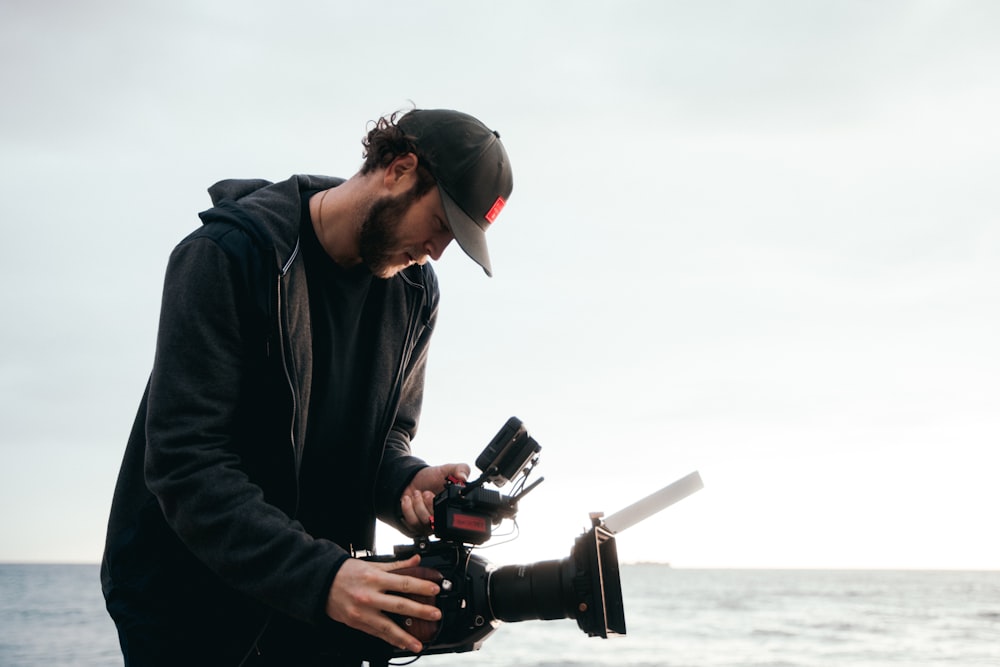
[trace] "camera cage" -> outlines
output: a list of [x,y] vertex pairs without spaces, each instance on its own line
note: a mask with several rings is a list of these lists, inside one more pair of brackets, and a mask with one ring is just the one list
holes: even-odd
[[[545,479],[540,478],[530,485],[524,486],[538,460],[541,447],[529,434],[523,423],[517,417],[511,417],[489,443],[476,460],[476,464],[483,474],[473,482],[467,484],[453,477],[447,481],[444,490],[435,498],[432,531],[436,538],[449,542],[481,545],[492,537],[492,527],[500,524],[503,519],[515,519],[518,509],[518,502]],[[499,487],[518,478],[521,482],[515,485],[514,495],[504,496],[497,490],[485,488],[487,482]]]
[[[475,461],[483,474],[470,484],[451,478],[435,499],[431,531],[436,539],[418,537],[412,544],[396,546],[392,557],[373,556],[368,559],[389,562],[420,554],[421,566],[396,572],[439,582],[440,594],[433,600],[420,600],[440,607],[443,618],[435,623],[391,615],[395,621],[425,644],[419,655],[398,649],[379,641],[364,641],[363,657],[373,667],[386,667],[393,658],[478,650],[503,622],[573,618],[588,636],[605,638],[627,634],[615,534],[703,487],[697,471],[605,519],[603,513],[590,513],[591,527],[577,538],[567,558],[499,568],[472,551],[492,537],[492,526],[516,517],[519,501],[545,479],[540,477],[528,486],[527,479],[538,461],[541,448],[518,418],[511,416]],[[514,481],[514,492],[510,497],[483,487],[487,482],[499,487]]]

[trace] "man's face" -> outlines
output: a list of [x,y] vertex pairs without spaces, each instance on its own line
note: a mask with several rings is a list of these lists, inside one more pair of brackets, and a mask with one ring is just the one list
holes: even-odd
[[411,191],[398,196],[385,195],[374,202],[362,224],[359,239],[359,249],[362,260],[376,277],[389,278],[412,264],[424,264],[429,258],[437,260],[454,237],[447,223],[439,193],[436,187],[421,197],[414,197]]

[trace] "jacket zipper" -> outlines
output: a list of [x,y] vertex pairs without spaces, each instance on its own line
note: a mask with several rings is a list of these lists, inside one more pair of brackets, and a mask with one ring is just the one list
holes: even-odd
[[292,404],[292,415],[289,428],[289,437],[293,455],[295,475],[296,493],[295,514],[297,514],[298,498],[298,484],[301,460],[296,434],[296,426],[298,421],[299,409],[298,401],[287,352],[287,330],[282,295],[282,282],[298,255],[300,246],[298,238],[290,256],[279,272],[276,283],[277,303],[278,342],[281,355],[282,366],[291,396]]
[[[297,513],[299,498],[299,478],[300,458],[298,450],[296,434],[296,425],[299,411],[297,397],[285,345],[287,333],[285,323],[285,316],[283,312],[282,281],[290,269],[299,252],[299,239],[297,239],[291,255],[279,272],[275,283],[276,291],[276,315],[278,330],[278,347],[280,351],[282,366],[291,397],[292,405],[292,415],[289,428],[289,437],[293,455],[295,474],[295,504],[293,517]],[[260,655],[259,643],[270,623],[274,613],[272,609],[268,613],[251,645],[237,667],[242,667],[253,654]],[[266,353],[270,355],[269,345]]]

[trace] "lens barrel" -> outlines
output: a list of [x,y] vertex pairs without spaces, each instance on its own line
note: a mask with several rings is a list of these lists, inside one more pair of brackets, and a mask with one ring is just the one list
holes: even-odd
[[492,572],[490,579],[490,605],[495,618],[505,622],[516,622],[536,619],[549,620],[575,617],[576,599],[573,583],[575,568],[569,558],[561,560],[542,561],[527,565],[504,566]]
[[621,591],[620,574],[614,535],[597,525],[578,538],[568,559],[543,561],[528,565],[504,566],[490,573],[488,588],[489,605],[494,618],[508,623],[534,619],[549,620],[565,618],[576,618],[579,627],[590,636],[606,637],[617,634],[625,634],[625,622]]

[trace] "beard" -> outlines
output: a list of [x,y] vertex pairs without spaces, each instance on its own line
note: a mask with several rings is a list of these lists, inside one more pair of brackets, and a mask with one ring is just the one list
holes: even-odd
[[389,278],[401,268],[393,258],[399,252],[397,231],[405,214],[417,199],[411,191],[397,197],[385,196],[373,202],[361,226],[359,236],[359,250],[362,261],[375,276],[382,278]]

